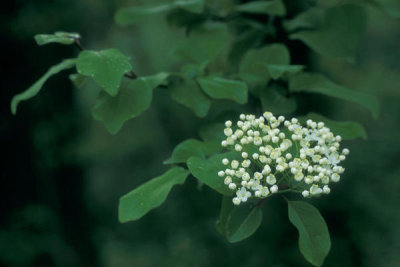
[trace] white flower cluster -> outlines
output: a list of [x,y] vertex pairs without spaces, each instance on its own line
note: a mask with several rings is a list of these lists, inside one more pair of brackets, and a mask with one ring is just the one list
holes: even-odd
[[286,120],[283,116],[275,117],[271,112],[265,112],[262,117],[257,118],[253,115],[240,114],[240,119],[234,127],[231,121],[226,121],[224,132],[226,139],[222,141],[222,146],[240,152],[241,160],[231,160],[224,158],[221,163],[226,166],[224,170],[219,171],[218,175],[230,189],[236,191],[236,195],[232,200],[236,206],[252,197],[264,198],[273,193],[282,190],[302,193],[304,197],[316,196],[330,193],[329,183],[339,181],[344,169],[338,164],[345,159],[349,152],[346,148],[339,152],[341,138],[339,135],[335,136],[322,122],[307,121],[305,126],[300,125],[297,119]]

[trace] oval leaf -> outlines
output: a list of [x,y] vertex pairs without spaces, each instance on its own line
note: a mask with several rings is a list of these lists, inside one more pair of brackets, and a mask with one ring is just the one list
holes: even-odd
[[254,203],[247,203],[234,207],[230,212],[226,221],[225,230],[226,236],[229,242],[233,243],[238,242],[249,237],[257,230],[261,223],[262,219],[262,212],[259,206]]
[[97,52],[95,51],[82,51],[79,55],[76,66],[79,73],[83,75],[92,77],[109,95],[115,96],[118,92],[119,87],[121,82],[121,79],[124,74],[133,68],[129,62],[129,58],[124,55],[116,49],[108,49]]
[[189,36],[184,40],[172,51],[172,55],[179,60],[188,61],[193,63],[197,63],[201,64],[206,61],[211,63],[228,44],[229,36],[229,32],[226,24],[218,23],[209,23],[196,28],[196,29],[191,30]]
[[351,121],[343,121],[345,122],[331,120],[319,114],[310,113],[305,116],[299,118],[300,121],[305,122],[309,119],[319,122],[318,121],[324,122],[327,127],[330,128],[333,133],[339,135],[344,139],[348,140],[352,140],[357,138],[361,138],[365,140],[367,139],[367,134],[364,128],[360,123]]
[[143,184],[129,193],[120,198],[119,207],[119,221],[122,223],[139,219],[151,210],[161,205],[165,200],[174,185],[179,184],[183,184],[189,172],[183,168],[177,167],[172,168],[162,175],[151,180]]
[[80,37],[81,36],[77,33],[60,32],[56,32],[53,34],[39,34],[34,36],[35,40],[38,45],[43,45],[51,43],[57,43],[67,45],[75,43],[75,39],[79,39]]
[[234,208],[235,207],[232,201],[232,197],[223,196],[221,203],[220,215],[219,218],[216,223],[216,228],[219,233],[224,236],[226,236],[226,224],[229,216],[231,212]]
[[134,6],[126,8],[123,8],[117,11],[115,18],[116,23],[121,26],[132,25],[140,23],[144,20],[148,19],[148,17],[154,15],[161,14],[168,11],[172,9],[174,7],[170,4],[163,4],[165,5],[141,7],[135,6]]
[[379,113],[379,104],[377,100],[374,96],[361,92],[355,91],[336,84],[332,82],[322,75],[314,73],[302,73],[291,78],[289,82],[289,88],[291,92],[303,92],[318,93],[345,100],[353,102],[361,105],[368,109],[372,114],[374,118],[377,118]]
[[124,81],[118,94],[114,97],[111,96],[103,91],[100,93],[92,112],[95,119],[104,122],[110,133],[114,134],[118,132],[126,120],[128,120],[138,116],[150,106],[152,98],[153,89],[162,83],[166,78],[169,75],[165,73],[161,73],[156,75],[138,78],[134,80]]
[[126,8],[122,8],[118,10],[115,16],[115,20],[117,24],[122,26],[139,24],[149,19],[150,16],[163,14],[174,9],[179,8],[195,13],[202,13],[204,9],[204,0],[190,0],[186,1],[178,0],[168,4],[164,4],[156,6],[135,6]]
[[231,160],[236,159],[240,159],[240,154],[237,152],[227,152],[229,153],[218,154],[213,156],[208,159],[204,159],[197,157],[190,157],[187,161],[187,165],[192,175],[208,186],[220,193],[224,195],[229,196],[233,194],[233,191],[228,188],[224,183],[224,179],[218,176],[217,172],[226,168],[222,163],[222,158],[227,158]]
[[[349,4],[343,4],[327,9],[324,15],[324,22],[322,26],[316,25],[317,30],[303,30],[290,35],[290,39],[297,39],[302,41],[318,53],[326,56],[343,58],[352,61],[361,35],[364,31],[366,22],[366,15],[364,9],[361,5]],[[315,15],[315,13],[310,13],[311,15]],[[319,23],[317,18],[315,22]]]
[[201,117],[206,116],[210,108],[211,104],[210,100],[201,90],[198,84],[194,81],[190,79],[185,79],[183,80],[177,80],[173,81],[169,84],[168,89],[171,95],[172,99],[190,109],[194,112],[196,116]]
[[290,61],[290,57],[288,49],[282,44],[273,44],[264,47],[260,49],[253,49],[248,51],[244,56],[240,64],[239,69],[239,77],[248,83],[252,85],[262,85],[267,84],[271,77],[269,76],[268,64],[277,65],[289,65]]
[[286,14],[286,10],[282,0],[273,0],[271,1],[258,1],[250,2],[236,6],[235,10],[240,12],[254,14],[263,14],[275,16],[285,16]]
[[193,156],[197,156],[198,157],[203,158],[208,155],[216,153],[221,150],[221,145],[216,142],[204,142],[194,139],[188,139],[177,145],[174,149],[170,159],[166,160],[163,164],[185,163],[187,159]]
[[224,123],[213,123],[205,125],[204,125],[200,128],[199,133],[200,138],[205,141],[209,141],[220,142],[226,138],[225,134],[224,136],[224,131],[225,127]]
[[225,78],[216,77],[208,76],[210,77],[198,78],[197,81],[199,82],[200,86],[206,94],[213,98],[218,99],[230,99],[240,104],[245,104],[247,101],[247,86],[244,82],[232,80],[224,79]]
[[74,67],[76,62],[76,59],[68,59],[64,60],[60,63],[56,65],[51,67],[41,78],[30,87],[28,89],[21,93],[16,95],[12,98],[11,105],[11,111],[15,116],[17,109],[17,107],[20,101],[28,100],[38,94],[40,91],[45,82],[53,75],[59,73],[60,71],[68,69]]
[[323,218],[317,209],[309,203],[301,201],[288,201],[288,208],[289,220],[297,229],[299,233],[299,247],[306,260],[316,266],[321,266],[325,258],[328,254],[331,246],[330,238],[327,226]]
[[284,96],[278,92],[278,89],[283,89],[276,85],[272,85],[260,91],[259,95],[263,109],[263,110],[267,110],[275,114],[281,114],[283,115],[291,113],[295,111],[297,107],[297,103],[294,97],[289,98]]

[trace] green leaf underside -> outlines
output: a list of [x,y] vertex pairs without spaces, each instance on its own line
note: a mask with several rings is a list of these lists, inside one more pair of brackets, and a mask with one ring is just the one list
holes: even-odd
[[222,199],[221,204],[220,215],[216,223],[216,228],[219,233],[225,237],[226,235],[226,224],[229,216],[234,207],[234,205],[232,201],[232,197],[223,196]]
[[243,4],[235,6],[235,10],[240,12],[254,14],[263,14],[275,16],[285,16],[286,14],[286,10],[282,0],[274,0],[270,1],[258,1],[250,2]]
[[14,96],[12,99],[11,104],[11,110],[12,114],[16,114],[18,104],[22,101],[28,100],[29,99],[37,95],[40,91],[45,82],[53,75],[58,73],[63,70],[69,69],[75,66],[76,60],[77,59],[67,59],[65,60],[64,60],[60,63],[51,67],[42,77],[26,90],[23,92]]
[[133,68],[129,62],[129,58],[124,55],[116,49],[108,49],[97,52],[95,51],[82,51],[79,55],[76,66],[79,73],[83,75],[92,77],[104,90],[104,91],[113,96],[117,94],[120,86],[121,80],[124,74]]
[[307,202],[299,201],[288,201],[288,213],[290,222],[296,227],[299,233],[299,247],[301,252],[306,259],[306,260],[316,266],[321,266],[325,258],[328,254],[331,246],[330,238],[327,226],[323,218],[317,209]]
[[[240,64],[239,69],[239,77],[251,85],[263,85],[268,83],[271,78],[269,74],[268,65],[289,65],[290,61],[290,57],[288,49],[282,44],[272,44],[261,48],[249,50],[244,56]],[[276,74],[273,69],[274,74]]]
[[343,121],[345,122],[331,120],[321,115],[313,113],[310,113],[306,116],[298,118],[302,122],[306,122],[306,120],[310,119],[317,122],[321,121],[324,122],[327,127],[331,129],[334,134],[339,135],[344,139],[348,140],[352,140],[357,138],[361,138],[365,140],[367,139],[367,134],[364,128],[360,123],[356,122],[348,121]]
[[263,110],[267,110],[273,113],[274,114],[283,114],[281,115],[289,114],[295,111],[297,107],[297,103],[295,99],[293,97],[289,98],[286,97],[277,92],[276,87],[270,86],[260,91],[260,98],[263,109]]
[[366,15],[364,9],[361,5],[349,4],[343,4],[327,9],[324,15],[324,22],[322,26],[316,25],[319,30],[303,30],[290,35],[290,39],[297,39],[302,41],[318,53],[326,56],[342,58],[352,61],[361,35],[365,29],[366,19]]
[[80,35],[77,33],[57,32],[53,33],[55,34],[39,34],[34,36],[34,38],[37,44],[41,46],[46,44],[53,43],[57,43],[67,45],[73,44],[75,39],[79,39]]
[[219,54],[227,44],[229,39],[229,34],[228,29],[226,25],[221,23],[209,23],[195,29],[191,31],[188,37],[184,40],[172,51],[172,55],[179,60],[186,61],[194,63],[201,64],[206,61],[211,63]]
[[134,80],[124,81],[117,95],[113,97],[103,91],[101,91],[92,112],[95,119],[104,122],[106,127],[111,134],[116,134],[123,125],[125,121],[138,116],[150,106],[152,98],[153,89],[162,83],[167,78],[168,74],[166,73],[160,73],[155,75],[138,78]]
[[262,219],[262,212],[259,206],[254,203],[244,203],[240,205],[233,207],[230,212],[226,220],[225,231],[226,236],[229,242],[233,243],[238,242],[251,236],[257,230],[261,223]]
[[291,92],[299,92],[318,93],[345,100],[353,102],[363,106],[369,110],[372,114],[374,118],[377,118],[379,113],[379,104],[377,99],[373,96],[365,93],[352,90],[336,84],[327,79],[323,75],[311,73],[305,73],[294,76],[290,79],[289,83],[289,87]]
[[189,172],[183,168],[177,167],[173,167],[162,175],[151,180],[143,184],[129,193],[120,198],[119,209],[119,221],[122,223],[139,219],[151,210],[161,205],[166,199],[173,186],[179,184],[183,184],[188,176]]
[[194,139],[189,139],[182,142],[175,147],[172,153],[171,158],[165,161],[164,164],[186,163],[187,159],[193,156],[196,156],[201,158],[205,158],[205,156],[219,152],[221,149],[220,143],[214,142],[204,142]]
[[204,0],[195,0],[183,1],[179,0],[168,4],[164,4],[156,6],[136,6],[124,8],[119,9],[115,16],[115,20],[117,24],[122,26],[138,24],[150,18],[154,15],[160,15],[177,8],[181,8],[190,12],[197,13],[202,13],[204,8]]
[[234,101],[240,104],[245,104],[247,101],[247,85],[243,82],[234,80],[230,80],[218,77],[209,76],[209,77],[198,78],[197,80],[204,92],[211,97],[217,99],[229,99]]
[[234,159],[240,160],[240,154],[237,152],[226,152],[228,153],[218,154],[213,156],[208,159],[203,159],[199,157],[190,157],[187,161],[187,165],[192,175],[211,188],[220,193],[227,196],[230,196],[234,193],[224,184],[224,180],[221,176],[220,178],[217,173],[223,169],[224,169],[224,165],[222,163],[222,158],[228,158],[230,161]]
[[186,79],[182,80],[178,80],[174,81],[169,84],[168,89],[170,93],[173,100],[181,104],[190,109],[194,112],[196,116],[201,117],[205,117],[210,109],[211,104],[211,100],[203,92],[199,86],[194,80],[190,79]]

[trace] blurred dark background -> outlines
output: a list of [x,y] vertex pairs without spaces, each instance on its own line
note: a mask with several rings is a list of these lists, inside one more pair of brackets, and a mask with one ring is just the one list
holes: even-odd
[[[111,136],[102,124],[92,120],[90,110],[98,90],[89,84],[81,89],[74,88],[68,79],[68,70],[48,81],[38,96],[21,104],[16,116],[10,115],[9,104],[12,96],[26,89],[54,64],[62,59],[77,56],[78,50],[72,46],[52,45],[37,47],[32,36],[38,33],[51,33],[58,30],[79,32],[83,36],[82,43],[85,48],[96,49],[116,47],[131,57],[134,68],[139,76],[173,68],[175,64],[166,57],[171,47],[183,36],[183,30],[167,28],[163,18],[151,19],[140,27],[119,28],[113,22],[113,13],[126,1],[92,0],[20,0],[0,2],[1,88],[1,118],[0,122],[1,146],[4,153],[1,162],[0,209],[0,266],[298,266],[309,266],[298,251],[297,232],[288,222],[286,204],[279,198],[271,198],[264,206],[264,220],[259,230],[250,238],[238,244],[230,244],[216,232],[215,225],[220,205],[220,196],[208,188],[199,189],[194,178],[190,177],[184,185],[174,188],[166,203],[137,222],[118,224],[117,211],[119,197],[151,178],[157,176],[167,169],[161,162],[167,158],[176,144],[187,138],[196,138],[201,121],[183,107],[173,102],[164,90],[155,90],[152,107],[138,118],[128,122],[116,136]],[[365,126],[369,139],[344,142],[352,151],[345,164],[346,170],[341,182],[333,187],[331,194],[313,202],[325,218],[331,233],[332,249],[326,260],[325,266],[400,266],[400,103],[400,21],[389,17],[383,12],[368,8],[368,28],[362,39],[354,64],[322,58],[310,53],[309,58],[315,68],[348,87],[376,94],[381,104],[381,112],[378,120],[373,120],[369,113],[351,104],[321,98],[324,113],[334,119],[359,121]]]

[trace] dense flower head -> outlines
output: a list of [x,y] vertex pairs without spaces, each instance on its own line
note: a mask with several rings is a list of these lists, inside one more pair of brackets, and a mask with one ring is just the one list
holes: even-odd
[[240,114],[240,119],[235,125],[230,121],[226,121],[224,132],[226,139],[222,141],[221,146],[239,152],[241,160],[223,158],[222,163],[223,169],[217,173],[228,188],[236,192],[233,202],[236,206],[252,197],[263,198],[283,190],[301,193],[305,197],[317,196],[330,193],[329,183],[340,181],[340,175],[344,172],[344,168],[339,165],[349,155],[349,150],[345,148],[340,151],[340,145],[341,137],[332,133],[329,128],[325,126],[323,122],[315,122],[309,119],[303,127],[295,117],[287,121],[283,116],[276,117],[270,112],[266,112],[261,116]]

